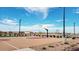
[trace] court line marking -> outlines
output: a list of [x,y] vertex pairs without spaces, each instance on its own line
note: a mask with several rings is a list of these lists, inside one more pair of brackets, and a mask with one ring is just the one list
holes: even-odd
[[20,49],[15,46],[7,42],[2,42],[18,50],[18,49]]
[[2,42],[4,43],[16,49],[16,50],[13,51],[20,51],[18,50],[23,51],[35,51],[35,50],[30,48],[26,48],[20,49],[11,44],[7,42]]

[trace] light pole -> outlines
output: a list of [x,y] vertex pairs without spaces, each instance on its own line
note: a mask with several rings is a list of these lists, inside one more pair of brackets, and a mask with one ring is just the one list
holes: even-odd
[[48,37],[48,30],[49,29],[45,28],[46,32],[46,36]]
[[21,19],[19,19],[19,35],[20,37],[21,27]]
[[[65,22],[66,14],[65,7],[63,7],[63,36],[65,40],[64,44],[69,44],[67,41],[65,34]],[[66,50],[66,47],[64,47],[64,50]]]
[[[63,36],[65,39],[65,40],[64,44],[68,44],[67,40],[65,36],[65,7],[63,7]],[[65,47],[65,49],[66,49],[66,48]]]
[[65,7],[63,7],[63,36],[65,39]]
[[75,35],[75,22],[73,23],[74,27],[74,37]]

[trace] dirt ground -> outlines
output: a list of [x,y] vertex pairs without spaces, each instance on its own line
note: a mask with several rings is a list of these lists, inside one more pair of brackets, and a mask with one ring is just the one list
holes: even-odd
[[67,42],[69,43],[65,44],[63,43],[65,42],[64,38],[46,38],[32,37],[27,37],[29,38],[25,37],[0,37],[0,51],[10,51],[22,49],[27,48],[31,48],[37,51],[64,51],[64,49],[69,50],[71,50],[72,47],[74,50],[73,45],[76,47],[74,48],[79,47],[79,40],[77,39],[72,40],[71,38],[67,39]]

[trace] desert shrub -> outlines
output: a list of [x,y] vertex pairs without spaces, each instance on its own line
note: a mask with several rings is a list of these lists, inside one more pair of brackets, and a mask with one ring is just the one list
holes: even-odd
[[55,46],[50,45],[47,47],[52,47],[53,48]]
[[70,44],[67,42],[63,43],[66,44]]
[[78,42],[77,44],[79,44]]
[[75,39],[75,37],[71,38],[74,39]]
[[59,37],[62,38],[62,36]]
[[71,51],[79,51],[79,48],[76,48]]
[[70,38],[68,35],[66,38]]
[[52,37],[52,35],[49,36]]
[[59,38],[59,36],[56,37]]
[[72,47],[77,46],[75,45],[77,44],[73,44],[73,45],[70,46]]
[[55,35],[52,36],[55,38]]
[[46,50],[46,47],[41,48],[44,50]]
[[63,45],[63,43],[60,44]]

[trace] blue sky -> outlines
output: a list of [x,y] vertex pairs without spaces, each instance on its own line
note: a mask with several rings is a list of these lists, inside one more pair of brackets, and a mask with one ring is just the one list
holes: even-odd
[[[44,28],[48,28],[49,30],[49,32],[56,32],[57,31],[62,32],[62,28],[63,30],[62,26],[62,22],[63,8],[61,7],[55,7],[57,8],[53,7],[49,7],[51,8],[45,7],[0,7],[0,31],[18,31],[19,18],[20,19],[22,20],[21,24],[22,22],[21,27],[21,31],[35,31],[33,32],[37,31],[35,32],[41,32],[39,31],[44,32],[45,31]],[[65,13],[66,11],[66,32],[73,33],[73,22],[77,23],[76,24],[76,33],[79,33],[78,28],[79,30],[79,8],[77,7],[68,7],[64,8],[66,9]]]

